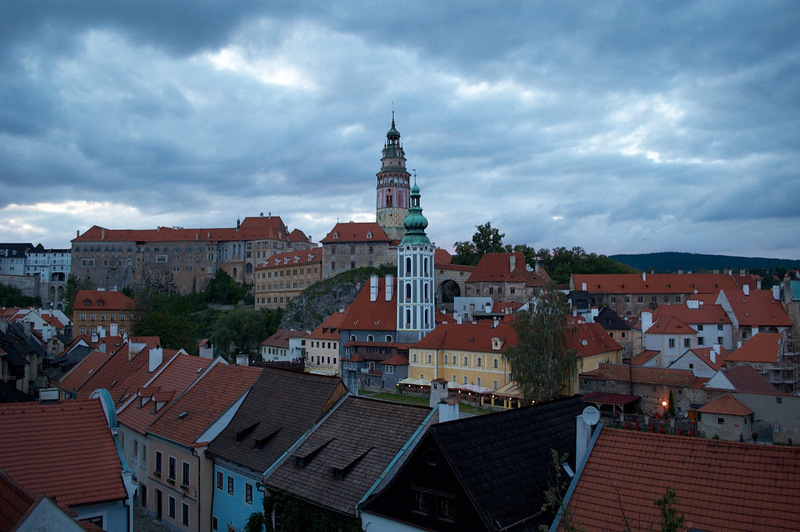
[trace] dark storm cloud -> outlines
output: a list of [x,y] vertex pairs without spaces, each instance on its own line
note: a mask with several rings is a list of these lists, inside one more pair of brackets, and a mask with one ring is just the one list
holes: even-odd
[[470,237],[476,225],[492,219],[508,240],[543,247],[580,245],[590,250],[611,253],[671,249],[714,252],[800,254],[798,240],[768,230],[778,219],[785,225],[797,224],[800,103],[800,11],[790,2],[546,2],[326,3],[254,2],[31,2],[0,3],[0,207],[6,240],[50,239],[46,244],[63,247],[74,232],[54,233],[53,225],[73,224],[83,231],[90,226],[230,225],[236,216],[271,212],[320,239],[338,219],[374,219],[374,179],[393,104],[411,168],[417,169],[431,237],[444,247]]

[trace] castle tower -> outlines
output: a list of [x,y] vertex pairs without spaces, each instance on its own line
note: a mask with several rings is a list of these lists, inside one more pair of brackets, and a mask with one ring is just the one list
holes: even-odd
[[411,191],[411,205],[408,216],[404,220],[405,235],[398,248],[397,285],[397,331],[398,343],[412,343],[420,340],[435,327],[434,274],[434,247],[424,232],[429,222],[422,214],[419,188],[415,183]]
[[406,160],[403,147],[400,141],[400,135],[395,126],[393,110],[391,128],[387,133],[387,139],[382,152],[381,169],[377,174],[376,220],[389,238],[396,241],[402,239],[406,233],[403,222],[409,211],[410,174],[406,171]]

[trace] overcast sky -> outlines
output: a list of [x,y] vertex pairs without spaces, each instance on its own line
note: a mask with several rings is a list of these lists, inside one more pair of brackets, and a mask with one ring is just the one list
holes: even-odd
[[339,221],[375,221],[375,178],[393,107],[410,169],[416,169],[430,238],[439,246],[452,250],[454,242],[470,239],[477,225],[488,221],[506,235],[504,241],[546,248],[579,246],[600,254],[676,251],[799,259],[800,247],[800,8],[796,2],[530,2],[368,2],[68,1],[0,1],[0,240],[69,248],[71,239],[90,228],[233,227],[237,218],[270,212],[319,241]]

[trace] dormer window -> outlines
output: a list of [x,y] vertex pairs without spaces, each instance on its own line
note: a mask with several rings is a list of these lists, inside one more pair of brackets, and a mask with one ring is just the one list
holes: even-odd
[[85,306],[91,306],[91,300],[89,299],[85,299],[83,302]]
[[333,234],[333,238],[336,239],[340,238],[339,237],[339,233],[338,232],[334,232]]
[[98,306],[103,306],[104,304],[104,300],[99,298],[97,302]]
[[370,231],[368,231],[366,235],[367,240],[368,239],[372,239],[373,235],[374,234]]

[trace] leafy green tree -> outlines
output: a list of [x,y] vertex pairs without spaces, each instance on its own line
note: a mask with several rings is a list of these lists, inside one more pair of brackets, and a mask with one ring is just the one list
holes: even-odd
[[226,272],[221,269],[217,269],[214,276],[209,282],[204,292],[204,300],[210,303],[221,304],[236,304],[246,296],[250,286],[238,283]]
[[477,265],[483,255],[487,253],[502,253],[508,251],[503,244],[504,233],[500,233],[498,229],[491,227],[491,222],[486,222],[485,224],[476,226],[477,230],[470,241],[456,242],[454,245],[457,256],[453,258],[453,263],[467,265]]
[[538,260],[550,277],[558,284],[568,284],[572,273],[596,274],[619,273],[637,273],[635,269],[614,260],[606,256],[593,253],[588,253],[580,247],[574,247],[570,249],[563,247],[558,247],[551,250],[544,248],[536,252],[534,260]]
[[685,521],[684,516],[680,513],[676,507],[679,502],[676,491],[671,488],[667,488],[665,495],[661,498],[653,502],[660,509],[661,523],[661,528],[662,532],[682,532],[686,530]]
[[545,401],[555,399],[564,385],[573,376],[576,369],[576,352],[567,346],[568,335],[574,334],[574,330],[568,321],[570,312],[568,304],[563,294],[557,290],[555,282],[549,281],[534,300],[535,308],[519,313],[513,324],[517,337],[517,344],[508,346],[503,353],[509,363],[514,379],[521,391],[525,402],[536,401]]
[[249,516],[248,520],[244,529],[245,532],[263,532],[265,524],[264,514],[259,512],[254,512]]
[[238,353],[242,352],[254,355],[258,352],[260,344],[265,338],[265,315],[259,311],[252,311],[237,309],[219,314],[214,324],[210,336],[213,341],[225,354]]
[[91,285],[88,281],[79,279],[72,274],[70,274],[67,279],[65,290],[65,297],[66,304],[64,312],[67,316],[71,316],[73,311],[73,307],[78,290],[85,289],[92,289]]
[[39,307],[41,306],[41,299],[38,297],[31,297],[23,295],[19,289],[10,285],[0,284],[0,306],[7,307],[28,307],[32,306]]

